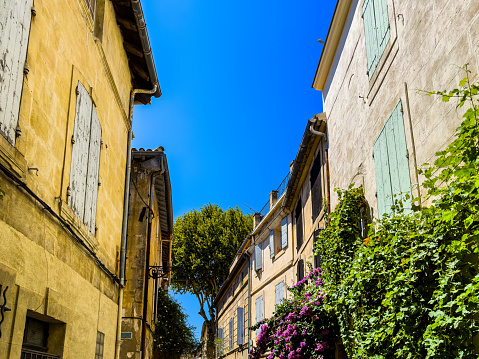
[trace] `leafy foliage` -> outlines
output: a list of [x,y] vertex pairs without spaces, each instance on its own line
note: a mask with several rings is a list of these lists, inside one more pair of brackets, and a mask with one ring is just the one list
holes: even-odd
[[185,291],[195,295],[198,299],[200,304],[200,314],[204,319],[207,325],[210,357],[214,346],[215,316],[213,302],[222,284],[228,276],[230,263],[233,261],[235,253],[252,228],[253,220],[251,215],[246,215],[238,208],[228,208],[225,212],[218,205],[209,203],[198,211],[194,209],[176,219],[174,227],[175,238],[173,244],[173,254],[172,258],[174,267],[172,274],[173,286],[176,290]]
[[154,339],[155,347],[155,357],[159,359],[174,358],[180,358],[180,356],[194,352],[198,349],[199,343],[194,334],[195,328],[187,323],[187,318],[182,307],[174,298],[170,297],[166,291],[160,289],[158,293],[158,313],[157,322],[155,325]]
[[255,324],[252,329],[260,329],[256,344],[251,353],[251,359],[258,359],[264,354],[269,351],[268,359],[279,357],[281,359],[318,358],[334,358],[334,351],[338,333],[338,327],[334,317],[326,312],[323,305],[324,293],[322,289],[321,269],[318,268],[308,274],[304,279],[288,290],[293,294],[293,298],[282,302],[276,309],[272,317]]
[[479,253],[479,130],[478,125],[479,109],[476,97],[479,85],[470,83],[469,72],[466,67],[467,76],[460,83],[460,89],[430,93],[441,96],[445,102],[458,97],[458,109],[469,103],[471,107],[464,111],[463,122],[457,130],[455,139],[444,151],[438,152],[434,165],[425,164],[422,174],[427,178],[423,185],[432,204],[428,207],[416,208],[416,213],[405,213],[398,199],[391,215],[386,215],[370,227],[369,238],[361,240],[358,225],[359,207],[362,201],[362,189],[352,188],[339,193],[340,203],[330,217],[332,223],[319,236],[318,247],[322,254],[324,273],[325,309],[338,319],[342,339],[350,358],[477,358],[473,339],[479,333],[478,316],[479,271],[477,257]]

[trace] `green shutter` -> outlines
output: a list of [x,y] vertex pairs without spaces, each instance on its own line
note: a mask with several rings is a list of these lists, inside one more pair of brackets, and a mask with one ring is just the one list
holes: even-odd
[[390,38],[390,31],[387,7],[387,0],[365,0],[363,6],[363,17],[365,32],[366,49],[368,66],[368,75],[370,80],[375,70]]
[[[410,179],[405,136],[404,123],[402,113],[402,104],[400,100],[385,125],[375,143],[373,148],[376,180],[378,208],[378,216],[380,217],[385,213],[391,213],[391,207],[394,202],[394,194],[411,194],[411,183]],[[405,208],[411,208],[411,201],[403,199]]]
[[378,46],[378,52],[380,58],[383,53],[390,38],[390,29],[388,15],[387,4],[387,0],[374,0],[374,9],[375,13],[376,27]]

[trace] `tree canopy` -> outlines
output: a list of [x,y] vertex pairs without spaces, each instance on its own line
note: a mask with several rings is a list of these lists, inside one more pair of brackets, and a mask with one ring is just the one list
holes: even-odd
[[[229,267],[241,243],[252,230],[253,221],[251,215],[246,215],[237,207],[224,210],[215,204],[209,203],[198,210],[194,209],[177,218],[174,225],[173,260],[174,269],[172,273],[173,287],[178,290],[188,292],[196,296],[200,304],[200,314],[206,322],[209,334],[208,341],[212,341],[211,332],[214,336],[214,313],[213,302],[222,284],[228,276]],[[187,279],[179,281],[180,278]]]
[[154,339],[155,345],[155,358],[161,359],[172,358],[178,358],[182,355],[191,353],[197,350],[199,346],[199,342],[194,333],[195,328],[187,323],[187,318],[182,307],[174,298],[170,297],[166,291],[160,289],[158,295],[158,311],[157,322],[155,325]]

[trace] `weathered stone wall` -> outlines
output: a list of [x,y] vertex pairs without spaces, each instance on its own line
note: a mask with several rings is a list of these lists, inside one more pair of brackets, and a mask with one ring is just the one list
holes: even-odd
[[[455,110],[453,101],[449,104],[442,103],[440,98],[430,97],[422,91],[454,89],[465,73],[459,69],[467,62],[474,78],[479,74],[479,56],[477,51],[479,43],[479,2],[475,0],[460,1],[450,0],[435,1],[387,0],[391,33],[390,42],[370,82],[368,78],[364,26],[362,16],[362,0],[353,0],[348,19],[323,92],[324,110],[327,114],[330,161],[331,188],[346,188],[352,183],[363,186],[367,200],[372,208],[373,216],[377,216],[376,186],[373,153],[373,144],[397,103],[402,102],[411,181],[413,185],[417,183],[414,156],[418,165],[433,161],[435,152],[442,149],[451,141],[462,115]],[[332,191],[333,209],[337,202],[337,195]],[[406,96],[405,83],[407,84],[409,101]],[[419,192],[413,190],[414,196]]]
[[[120,244],[127,140],[127,117],[131,78],[122,38],[116,22],[111,1],[105,1],[102,42],[94,37],[95,27],[84,0],[35,0],[36,15],[32,18],[26,63],[30,69],[24,80],[18,125],[21,131],[14,148],[0,135],[0,161],[25,183],[36,194],[79,233],[105,266],[114,274],[117,270],[117,255]],[[64,338],[63,358],[94,358],[97,330],[105,333],[104,358],[113,358],[115,349],[118,287],[99,267],[82,246],[78,244],[62,225],[28,195],[0,173],[0,186],[7,193],[0,205],[0,285],[9,283],[8,302],[12,312],[7,312],[0,340],[0,358],[19,359],[27,310],[64,323]],[[79,80],[89,92],[96,106],[102,130],[102,141],[96,223],[98,230],[91,234],[67,207],[67,188],[69,183],[76,98],[75,90]]]

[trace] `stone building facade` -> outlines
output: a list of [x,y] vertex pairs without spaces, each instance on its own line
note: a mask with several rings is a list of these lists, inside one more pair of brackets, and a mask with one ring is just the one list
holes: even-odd
[[126,283],[124,291],[122,318],[122,338],[120,358],[129,359],[141,359],[143,351],[146,358],[153,358],[153,349],[154,345],[153,336],[157,315],[158,290],[168,290],[171,276],[171,251],[173,228],[173,220],[171,187],[167,161],[162,146],[155,150],[132,149],[132,171],[128,226],[127,259]]
[[[131,135],[131,116],[133,103],[149,103],[151,96],[161,96],[139,1],[82,0],[2,0],[0,14],[0,188],[6,194],[0,202],[0,287],[1,291],[0,358],[16,359],[37,353],[37,358],[114,358],[119,352],[119,302],[121,295],[121,268],[122,226],[125,210],[125,179]],[[151,92],[134,95],[133,89],[146,89]]]
[[[479,72],[479,58],[477,50],[479,43],[479,1],[351,0],[338,0],[331,24],[314,80],[313,87],[322,91],[323,107],[328,123],[327,135],[330,149],[330,176],[331,188],[346,188],[352,183],[363,186],[373,218],[390,212],[394,193],[410,193],[414,198],[422,193],[420,185],[423,180],[416,169],[424,163],[432,163],[436,152],[445,148],[452,140],[455,130],[461,121],[461,114],[455,108],[453,101],[447,104],[441,102],[441,98],[426,95],[428,91],[456,88],[465,74],[461,67],[467,63],[474,79]],[[332,193],[332,207],[337,203],[337,197]]]

